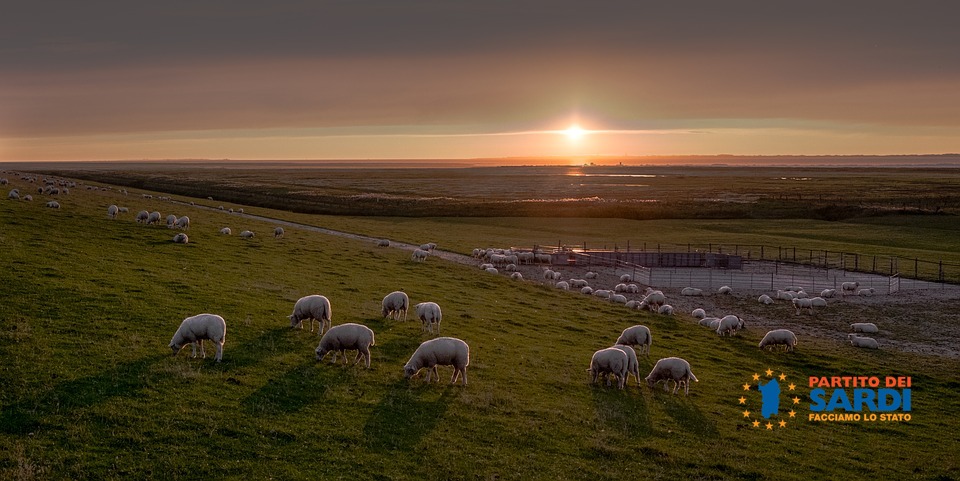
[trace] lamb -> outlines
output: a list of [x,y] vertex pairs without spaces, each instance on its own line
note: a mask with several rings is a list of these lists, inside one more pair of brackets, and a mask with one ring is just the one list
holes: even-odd
[[422,331],[427,331],[432,333],[435,325],[438,336],[440,332],[440,325],[442,318],[442,313],[439,305],[434,302],[423,302],[414,306],[418,317],[422,323]]
[[[618,389],[624,389],[628,370],[629,362],[627,354],[623,350],[613,347],[596,351],[592,356],[590,366],[587,370],[591,376],[591,383],[595,384],[601,375],[605,378],[607,374],[613,374],[616,379]],[[611,385],[608,379],[607,386]]]
[[573,288],[580,289],[589,285],[588,281],[584,279],[570,279],[569,282],[570,287]]
[[665,305],[660,306],[658,310],[658,313],[662,315],[672,316],[674,310],[672,306],[670,305],[665,304]]
[[380,247],[389,247],[390,245],[390,241],[387,239],[382,239],[377,242],[377,246]]
[[114,219],[115,219],[119,212],[119,208],[115,205],[111,204],[107,209],[107,214],[109,218]]
[[732,288],[728,286],[724,285],[726,286],[721,286],[718,290],[718,294],[724,295],[728,295],[732,294]]
[[211,340],[216,345],[216,353],[215,358],[216,362],[221,362],[226,330],[225,320],[219,315],[205,313],[186,318],[182,322],[170,341],[169,346],[172,350],[174,357],[187,343],[191,344],[192,357],[195,358],[198,344],[202,358],[206,358],[202,340]]
[[692,311],[691,315],[696,318],[698,319],[702,319],[706,317],[706,315],[705,310],[701,308],[697,308]]
[[625,345],[618,344],[611,347],[619,349],[627,355],[627,372],[624,379],[624,384],[626,384],[628,376],[632,374],[635,378],[639,387],[640,383],[639,372],[639,367],[637,355],[633,347]]
[[290,321],[291,328],[299,327],[303,330],[302,321],[309,319],[310,323],[310,332],[313,332],[313,322],[316,320],[319,324],[317,335],[321,335],[325,328],[330,329],[332,322],[332,313],[330,301],[325,296],[319,295],[309,295],[300,298],[296,302],[292,314],[287,316]]
[[402,291],[394,291],[384,297],[382,301],[382,305],[381,314],[383,318],[389,317],[394,320],[406,320],[406,316],[409,305],[409,299],[406,293]]
[[874,338],[866,337],[859,336],[855,334],[848,334],[848,338],[853,346],[863,348],[875,349],[879,349],[879,344]]
[[676,395],[681,385],[685,387],[685,395],[689,394],[689,381],[699,382],[692,372],[689,362],[681,358],[673,357],[659,359],[654,367],[645,379],[649,387],[653,388],[656,383],[660,381],[664,381],[665,392],[669,390],[668,381],[674,381],[676,385],[672,393]]
[[157,211],[155,211],[150,213],[146,221],[146,224],[150,225],[151,224],[159,224],[161,218],[161,214]]
[[166,224],[168,228],[173,228],[177,222],[178,218],[177,216],[173,214],[169,214],[166,218]]
[[232,234],[232,230],[228,227],[224,227],[218,232],[223,235],[230,235]]
[[621,294],[615,294],[610,297],[609,300],[614,303],[621,304],[626,304],[627,302],[627,298]]
[[649,355],[650,348],[652,344],[652,337],[651,332],[648,327],[641,325],[634,325],[623,330],[621,334],[614,344],[619,344],[631,346],[639,346],[639,350],[641,354]]
[[140,211],[139,211],[135,218],[136,222],[139,223],[143,222],[144,223],[148,220],[149,216],[149,214],[146,210],[142,210]]
[[485,269],[484,268],[485,272],[493,274],[497,274],[499,273],[498,269],[497,269],[493,267],[489,267]]
[[249,239],[255,237],[255,233],[251,231],[247,230],[243,230],[238,236],[245,239]]
[[768,305],[773,303],[773,299],[768,295],[764,294],[760,296],[759,295],[758,302],[762,304]]
[[513,272],[510,276],[511,279],[516,280],[522,280],[523,278],[522,274],[519,272]]
[[588,271],[584,276],[585,279],[596,279],[598,278],[598,274],[596,272]]
[[172,239],[174,243],[185,244],[189,242],[188,236],[184,233],[178,233]]
[[722,335],[727,334],[731,335],[735,334],[740,330],[745,328],[745,323],[739,316],[733,315],[727,315],[720,319],[720,321],[716,329],[717,335]]
[[580,291],[583,294],[588,295],[592,295],[593,291],[593,288],[592,288],[588,286],[581,288]]
[[440,337],[421,343],[404,367],[404,378],[409,379],[418,373],[420,369],[427,368],[427,382],[431,382],[431,373],[435,375],[439,381],[438,365],[450,365],[454,367],[454,371],[450,384],[455,384],[458,378],[462,373],[463,385],[467,385],[467,374],[466,369],[469,364],[469,346],[463,340],[449,337]]
[[184,230],[189,229],[190,224],[190,220],[188,216],[183,216],[176,220],[175,226],[179,229],[183,229]]
[[20,200],[20,195],[18,189],[12,189],[8,194],[8,199],[13,200]]
[[621,283],[625,283],[632,282],[632,279],[631,275],[627,274],[625,274],[620,276],[620,281]]
[[879,331],[878,327],[873,323],[854,323],[850,325],[851,330],[856,333],[858,332],[867,333],[878,333]]
[[808,298],[794,298],[792,302],[796,310],[796,315],[800,315],[803,309],[807,309],[812,314],[814,313],[812,300]]
[[420,249],[419,248],[414,250],[410,259],[416,262],[422,262],[426,259],[429,254],[426,250]]
[[60,204],[56,201],[50,201],[46,203],[46,207],[51,208],[58,209],[60,208]]
[[856,292],[858,296],[866,297],[870,297],[874,295],[875,293],[875,289],[873,288],[863,288],[865,289],[860,289]]
[[640,308],[641,302],[636,300],[629,300],[624,306],[630,309],[639,310]]
[[328,329],[322,337],[318,346],[315,351],[317,361],[321,361],[327,353],[333,352],[332,363],[336,363],[338,353],[343,354],[344,364],[346,364],[348,359],[345,350],[358,350],[354,363],[358,364],[361,360],[365,360],[366,369],[371,366],[370,346],[375,345],[375,336],[373,331],[364,325],[353,323],[345,323]]
[[555,287],[559,289],[565,290],[569,290],[570,286],[568,282],[564,281],[560,281],[555,284]]
[[759,348],[763,349],[768,346],[782,345],[785,346],[787,351],[791,351],[794,350],[797,343],[797,337],[792,331],[785,329],[775,329],[777,330],[772,330],[765,334],[759,344]]
[[858,280],[853,282],[843,282],[841,285],[841,294],[845,296],[848,292],[851,293],[856,293],[859,286]]
[[274,229],[274,237],[277,238],[282,238],[284,235],[284,230],[282,227],[278,226]]
[[820,297],[825,298],[830,298],[834,297],[836,293],[836,289],[825,289],[821,291]]
[[687,287],[682,289],[680,294],[684,296],[700,296],[704,293],[702,293],[702,289],[689,287]]

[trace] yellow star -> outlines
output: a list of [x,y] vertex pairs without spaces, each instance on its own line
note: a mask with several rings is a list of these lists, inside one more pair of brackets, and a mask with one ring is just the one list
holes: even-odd
[[750,415],[750,411],[746,410],[742,412],[744,417],[749,417]]
[[754,420],[752,423],[753,427],[759,427],[760,425],[760,424],[759,420]]
[[759,374],[755,373],[753,375],[753,380],[759,380],[760,377]]
[[800,401],[798,397],[794,397],[793,399],[792,397],[793,404],[799,404]]
[[746,400],[746,398],[744,397],[740,397],[739,400],[739,404],[745,404]]
[[743,390],[745,390],[745,391],[750,389],[750,385],[748,384],[744,384],[743,386]]
[[766,429],[771,430],[773,429],[773,427],[772,423],[768,422],[767,424],[766,422]]
[[781,373],[778,377],[781,381],[785,380],[787,376],[783,373]]
[[793,418],[794,417],[795,417],[796,412],[792,410],[789,413],[789,417]]
[[791,391],[795,390],[796,386],[796,385],[792,383],[788,386]]
[[782,420],[780,420],[779,423],[779,425],[781,428],[786,427],[786,421]]
[[772,377],[773,373],[774,372],[770,369],[769,368],[766,372],[766,374],[768,377]]

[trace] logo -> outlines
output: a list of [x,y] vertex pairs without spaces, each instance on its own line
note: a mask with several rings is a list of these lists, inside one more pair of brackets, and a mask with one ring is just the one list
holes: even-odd
[[[775,376],[773,369],[766,369],[764,377],[759,373],[754,373],[751,380],[743,384],[742,388],[744,392],[738,400],[740,406],[745,410],[741,413],[752,428],[759,428],[763,427],[767,430],[782,429],[794,422],[797,414],[795,408],[800,402],[800,398],[796,393],[797,385],[787,381],[788,375],[782,372]],[[786,390],[787,398],[785,412],[781,411],[781,396]],[[760,398],[758,401],[753,393],[760,393]],[[759,415],[754,411],[759,407]]]
[[880,376],[838,376],[826,377],[810,376],[809,380],[811,404],[808,421],[841,421],[864,422],[887,421],[902,422],[911,420],[912,400],[912,379],[908,376],[885,376],[882,381]]

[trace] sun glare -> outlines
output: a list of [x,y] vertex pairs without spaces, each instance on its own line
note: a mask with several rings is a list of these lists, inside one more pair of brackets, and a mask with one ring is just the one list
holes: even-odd
[[578,125],[574,124],[567,128],[564,132],[568,139],[575,141],[582,137],[585,133],[587,132]]

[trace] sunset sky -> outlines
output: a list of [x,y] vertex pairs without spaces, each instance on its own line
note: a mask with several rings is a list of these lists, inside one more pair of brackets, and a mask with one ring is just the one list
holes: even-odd
[[[273,159],[459,158],[597,155],[738,154],[892,154],[960,152],[960,3],[945,1],[602,1],[259,1],[227,0],[210,2],[167,1],[14,2],[0,16],[0,161],[194,158]],[[566,135],[573,124],[584,130],[581,135]]]

